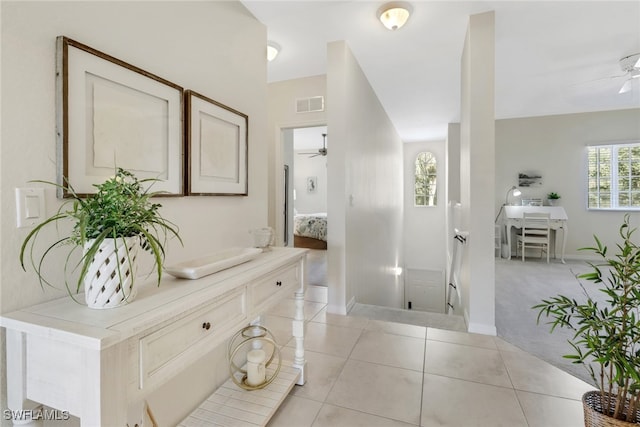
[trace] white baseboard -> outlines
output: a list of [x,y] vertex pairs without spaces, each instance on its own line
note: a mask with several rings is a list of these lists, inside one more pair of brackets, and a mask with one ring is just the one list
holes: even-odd
[[352,309],[355,304],[355,297],[352,297],[350,301],[344,306],[340,305],[333,305],[331,304],[327,305],[327,313],[343,315],[347,315],[351,309]]
[[478,323],[470,322],[468,312],[465,308],[464,310],[463,317],[469,333],[474,333],[493,336],[497,336],[497,330],[495,325],[490,325]]
[[327,313],[334,314],[343,315],[347,315],[348,313],[346,306],[340,305],[334,305],[331,304],[327,305]]
[[[588,262],[597,262],[602,260],[602,258],[596,255],[590,254],[584,253],[586,254],[569,254],[565,255],[565,261]],[[560,259],[558,254],[558,260]]]
[[478,323],[468,323],[468,333],[474,333],[493,336],[497,336],[497,330],[495,325],[482,324]]

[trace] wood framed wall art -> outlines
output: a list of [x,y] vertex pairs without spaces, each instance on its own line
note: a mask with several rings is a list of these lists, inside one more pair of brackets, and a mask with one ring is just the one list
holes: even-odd
[[[156,178],[162,181],[153,183],[153,191],[161,191],[169,195],[183,195],[185,184],[184,160],[185,152],[184,132],[182,127],[184,110],[183,106],[184,94],[183,88],[160,77],[64,36],[58,36],[56,43],[56,66],[58,169],[58,184],[70,185],[76,193],[83,195],[95,193],[93,184],[102,182],[113,175],[116,167],[129,170],[139,178]],[[59,197],[65,197],[64,191],[60,190]]]
[[186,113],[185,130],[188,150],[187,163],[187,195],[248,195],[248,116],[242,113],[188,89],[185,94]]

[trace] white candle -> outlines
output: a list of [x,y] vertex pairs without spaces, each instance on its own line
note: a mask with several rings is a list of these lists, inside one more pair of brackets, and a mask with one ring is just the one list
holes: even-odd
[[265,366],[266,355],[264,351],[260,349],[255,349],[247,352],[247,378],[246,383],[251,386],[257,386],[265,382],[266,377],[266,373]]

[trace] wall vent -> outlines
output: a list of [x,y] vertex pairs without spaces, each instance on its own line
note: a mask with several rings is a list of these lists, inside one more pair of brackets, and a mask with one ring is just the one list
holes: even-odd
[[445,313],[445,288],[444,271],[440,270],[418,269],[409,267],[406,269],[405,284],[405,307],[409,309],[421,311],[427,311],[441,313]]
[[302,98],[296,99],[296,113],[303,113],[324,111],[324,96],[314,96],[316,97]]

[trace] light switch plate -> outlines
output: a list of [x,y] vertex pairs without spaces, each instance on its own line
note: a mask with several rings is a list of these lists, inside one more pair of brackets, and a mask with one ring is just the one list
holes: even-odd
[[16,199],[17,219],[17,227],[20,228],[33,227],[44,219],[45,215],[45,197],[44,188],[15,188]]

